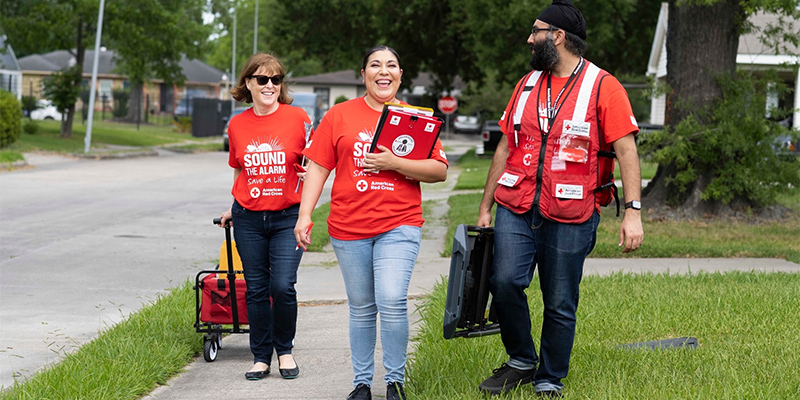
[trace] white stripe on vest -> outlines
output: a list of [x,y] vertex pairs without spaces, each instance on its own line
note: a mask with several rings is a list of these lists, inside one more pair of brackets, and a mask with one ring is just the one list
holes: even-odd
[[[585,74],[581,84],[577,100],[572,117],[572,121],[584,122],[586,117],[587,110],[594,84],[601,69],[595,65],[590,63]],[[533,90],[524,90],[519,99],[513,116],[513,120],[515,127],[515,144],[518,144],[517,135],[517,127],[521,124],[522,114],[524,110],[530,94]],[[542,73],[541,71],[535,71],[525,83],[525,88],[532,87],[537,83]]]
[[585,122],[587,110],[594,83],[600,71],[600,68],[593,64],[589,64],[579,91],[578,97],[571,121]]

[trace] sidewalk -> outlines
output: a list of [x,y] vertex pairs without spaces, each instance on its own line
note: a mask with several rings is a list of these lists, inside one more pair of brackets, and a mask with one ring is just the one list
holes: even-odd
[[[277,370],[277,359],[272,364],[273,372],[263,381],[246,381],[243,374],[253,365],[247,335],[230,335],[223,340],[221,349],[215,362],[207,363],[200,355],[179,375],[144,398],[163,400],[197,400],[225,398],[244,399],[344,399],[352,389],[352,368],[350,362],[348,331],[348,310],[344,286],[334,253],[329,248],[327,252],[305,254],[301,263],[296,287],[301,305],[298,314],[298,326],[293,354],[301,370],[299,378],[292,380],[282,380]],[[603,275],[618,271],[637,273],[642,272],[696,273],[702,270],[713,271],[747,270],[800,272],[800,265],[782,260],[764,259],[587,259],[585,273]],[[446,278],[449,271],[450,260],[439,256],[447,229],[440,220],[432,217],[423,227],[423,239],[417,264],[412,275],[409,291],[409,311],[413,338],[419,316],[415,308],[425,300],[420,298],[430,291],[436,283]],[[451,169],[446,183],[423,186],[423,200],[437,200],[433,215],[443,215],[447,210],[446,199],[452,192],[458,173],[457,169]],[[381,348],[378,340],[373,396],[383,399],[384,391]],[[461,139],[443,140],[450,157],[463,153],[477,143]]]

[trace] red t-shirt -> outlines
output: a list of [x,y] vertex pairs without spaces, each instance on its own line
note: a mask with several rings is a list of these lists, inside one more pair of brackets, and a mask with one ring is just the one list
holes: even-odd
[[295,192],[298,180],[293,164],[302,162],[302,152],[305,146],[306,127],[310,122],[307,113],[301,108],[280,103],[278,108],[274,113],[264,116],[257,116],[251,108],[234,117],[230,122],[228,130],[230,147],[229,164],[232,168],[241,168],[242,172],[235,181],[232,190],[232,194],[239,204],[248,210],[259,211],[272,211],[281,210],[300,202],[300,191]]
[[[362,166],[364,156],[369,150],[381,112],[373,110],[362,97],[335,105],[327,112],[304,153],[309,159],[329,170],[336,169],[331,195],[331,210],[328,218],[329,234],[339,240],[355,240],[368,238],[404,225],[422,227],[421,189],[418,181],[404,177],[393,171],[382,171],[376,174],[365,172]],[[446,156],[438,139],[430,158],[447,164]]]

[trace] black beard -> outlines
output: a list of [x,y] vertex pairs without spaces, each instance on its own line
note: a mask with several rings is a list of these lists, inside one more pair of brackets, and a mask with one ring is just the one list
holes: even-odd
[[559,61],[559,56],[554,44],[554,39],[551,37],[547,37],[544,41],[530,45],[530,47],[533,51],[529,64],[534,70],[545,71],[552,71]]

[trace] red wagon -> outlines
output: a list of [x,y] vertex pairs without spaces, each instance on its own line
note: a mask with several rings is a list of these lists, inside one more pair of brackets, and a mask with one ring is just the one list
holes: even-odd
[[[225,242],[227,266],[226,270],[220,270],[219,263],[216,269],[199,271],[196,276],[195,285],[196,309],[194,326],[198,333],[204,333],[203,340],[203,358],[208,362],[214,361],[221,346],[221,337],[223,333],[248,333],[250,329],[241,327],[248,324],[246,302],[246,282],[234,268],[234,257],[232,245],[230,223],[225,228]],[[221,219],[217,218],[212,221],[216,225],[220,223]]]

